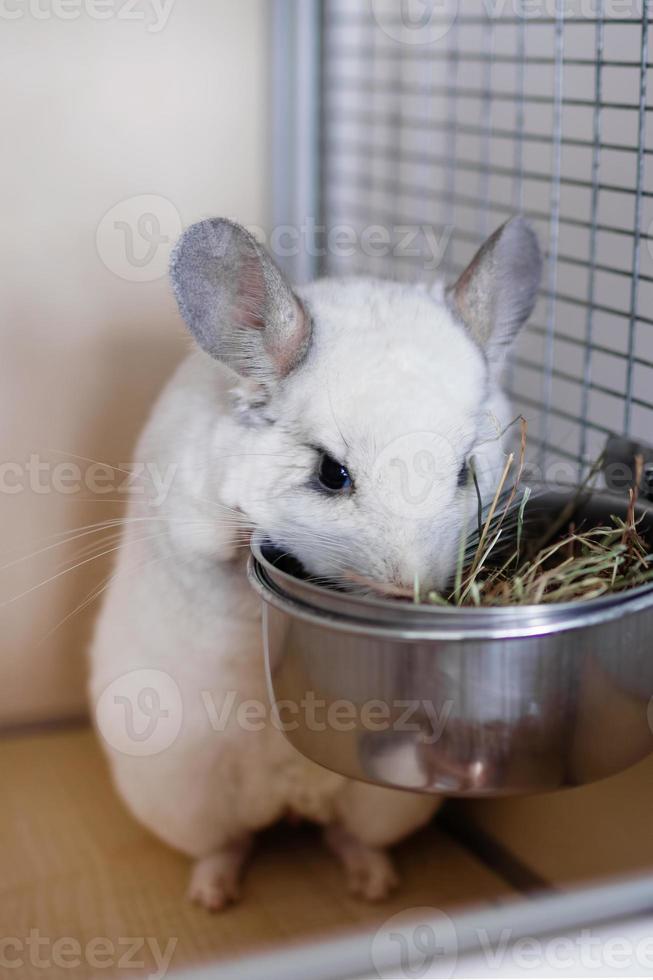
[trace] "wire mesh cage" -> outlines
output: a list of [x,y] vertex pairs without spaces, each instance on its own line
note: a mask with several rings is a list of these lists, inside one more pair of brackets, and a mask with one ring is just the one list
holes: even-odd
[[421,2],[326,0],[322,5],[321,120],[319,207],[328,235],[319,270],[326,274],[370,274],[405,280],[456,276],[488,233],[518,210],[528,215],[535,227],[547,256],[539,303],[509,365],[508,384],[516,406],[529,421],[529,444],[541,467],[562,466],[579,477],[602,450],[608,433],[621,433],[653,442],[653,192],[649,162],[653,149],[653,81],[649,72],[649,0],[445,0]]

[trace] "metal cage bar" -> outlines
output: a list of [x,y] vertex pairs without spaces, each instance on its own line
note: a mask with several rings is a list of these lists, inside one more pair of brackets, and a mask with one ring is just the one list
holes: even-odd
[[271,216],[272,232],[279,234],[286,228],[293,229],[295,246],[275,251],[277,260],[294,282],[305,282],[315,277],[318,271],[318,243],[321,208],[320,167],[320,137],[322,5],[319,0],[271,0],[271,95],[270,106],[271,134],[272,199]]

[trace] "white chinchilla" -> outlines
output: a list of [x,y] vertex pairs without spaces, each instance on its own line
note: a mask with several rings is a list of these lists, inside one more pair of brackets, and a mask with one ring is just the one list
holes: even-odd
[[466,476],[466,461],[473,454],[485,497],[506,459],[499,434],[509,419],[509,407],[499,385],[504,354],[532,310],[540,280],[541,260],[536,236],[518,216],[495,232],[452,288],[435,290],[370,279],[321,280],[294,293],[269,257],[245,230],[225,220],[204,221],[186,230],[173,255],[171,275],[180,310],[199,347],[179,368],[157,403],[139,445],[136,459],[174,477],[164,501],[152,488],[131,501],[115,573],[106,594],[92,647],[91,699],[118,789],[133,814],[164,841],[195,859],[189,896],[213,911],[235,899],[241,870],[253,833],[290,813],[324,824],[327,842],[344,864],[351,889],[367,899],[383,898],[396,881],[385,849],[429,821],[440,801],[437,797],[377,788],[330,773],[300,756],[270,721],[244,725],[239,706],[267,702],[258,601],[244,574],[248,535],[256,527],[297,557],[311,574],[340,582],[373,581],[411,587],[417,575],[423,589],[442,586],[450,576],[467,511],[475,512],[475,493]]

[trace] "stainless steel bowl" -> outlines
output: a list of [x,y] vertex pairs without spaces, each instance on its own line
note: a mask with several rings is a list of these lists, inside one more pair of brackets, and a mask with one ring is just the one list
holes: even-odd
[[[270,692],[279,724],[292,744],[308,758],[343,775],[387,786],[458,796],[487,796],[543,791],[594,781],[624,769],[653,751],[653,640],[653,585],[585,602],[504,608],[452,609],[349,595],[313,584],[264,538],[253,540],[249,579],[263,599],[263,631]],[[584,503],[574,519],[597,523],[626,512],[624,498],[605,492]],[[549,491],[538,499],[536,524],[554,519],[570,497]],[[653,508],[641,508],[643,530],[653,545]]]

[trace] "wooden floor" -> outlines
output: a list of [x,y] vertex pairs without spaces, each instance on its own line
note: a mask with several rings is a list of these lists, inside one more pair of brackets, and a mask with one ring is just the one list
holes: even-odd
[[[188,868],[187,860],[160,844],[131,819],[112,790],[103,757],[90,730],[10,737],[0,741],[2,788],[0,815],[0,936],[12,938],[14,944],[0,948],[8,960],[20,959],[23,965],[6,973],[17,978],[111,977],[156,969],[152,950],[173,950],[170,970],[290,942],[303,941],[360,927],[379,925],[398,910],[428,906],[446,909],[467,904],[502,901],[514,895],[507,884],[435,826],[396,849],[403,888],[390,902],[370,907],[347,896],[337,863],[321,848],[317,832],[311,828],[279,828],[262,837],[247,876],[241,904],[217,917],[189,905],[184,898]],[[126,936],[141,940],[137,951],[130,954]],[[32,929],[46,942],[27,944]],[[94,961],[115,963],[116,969],[93,967]],[[74,942],[54,944],[69,937]]]

